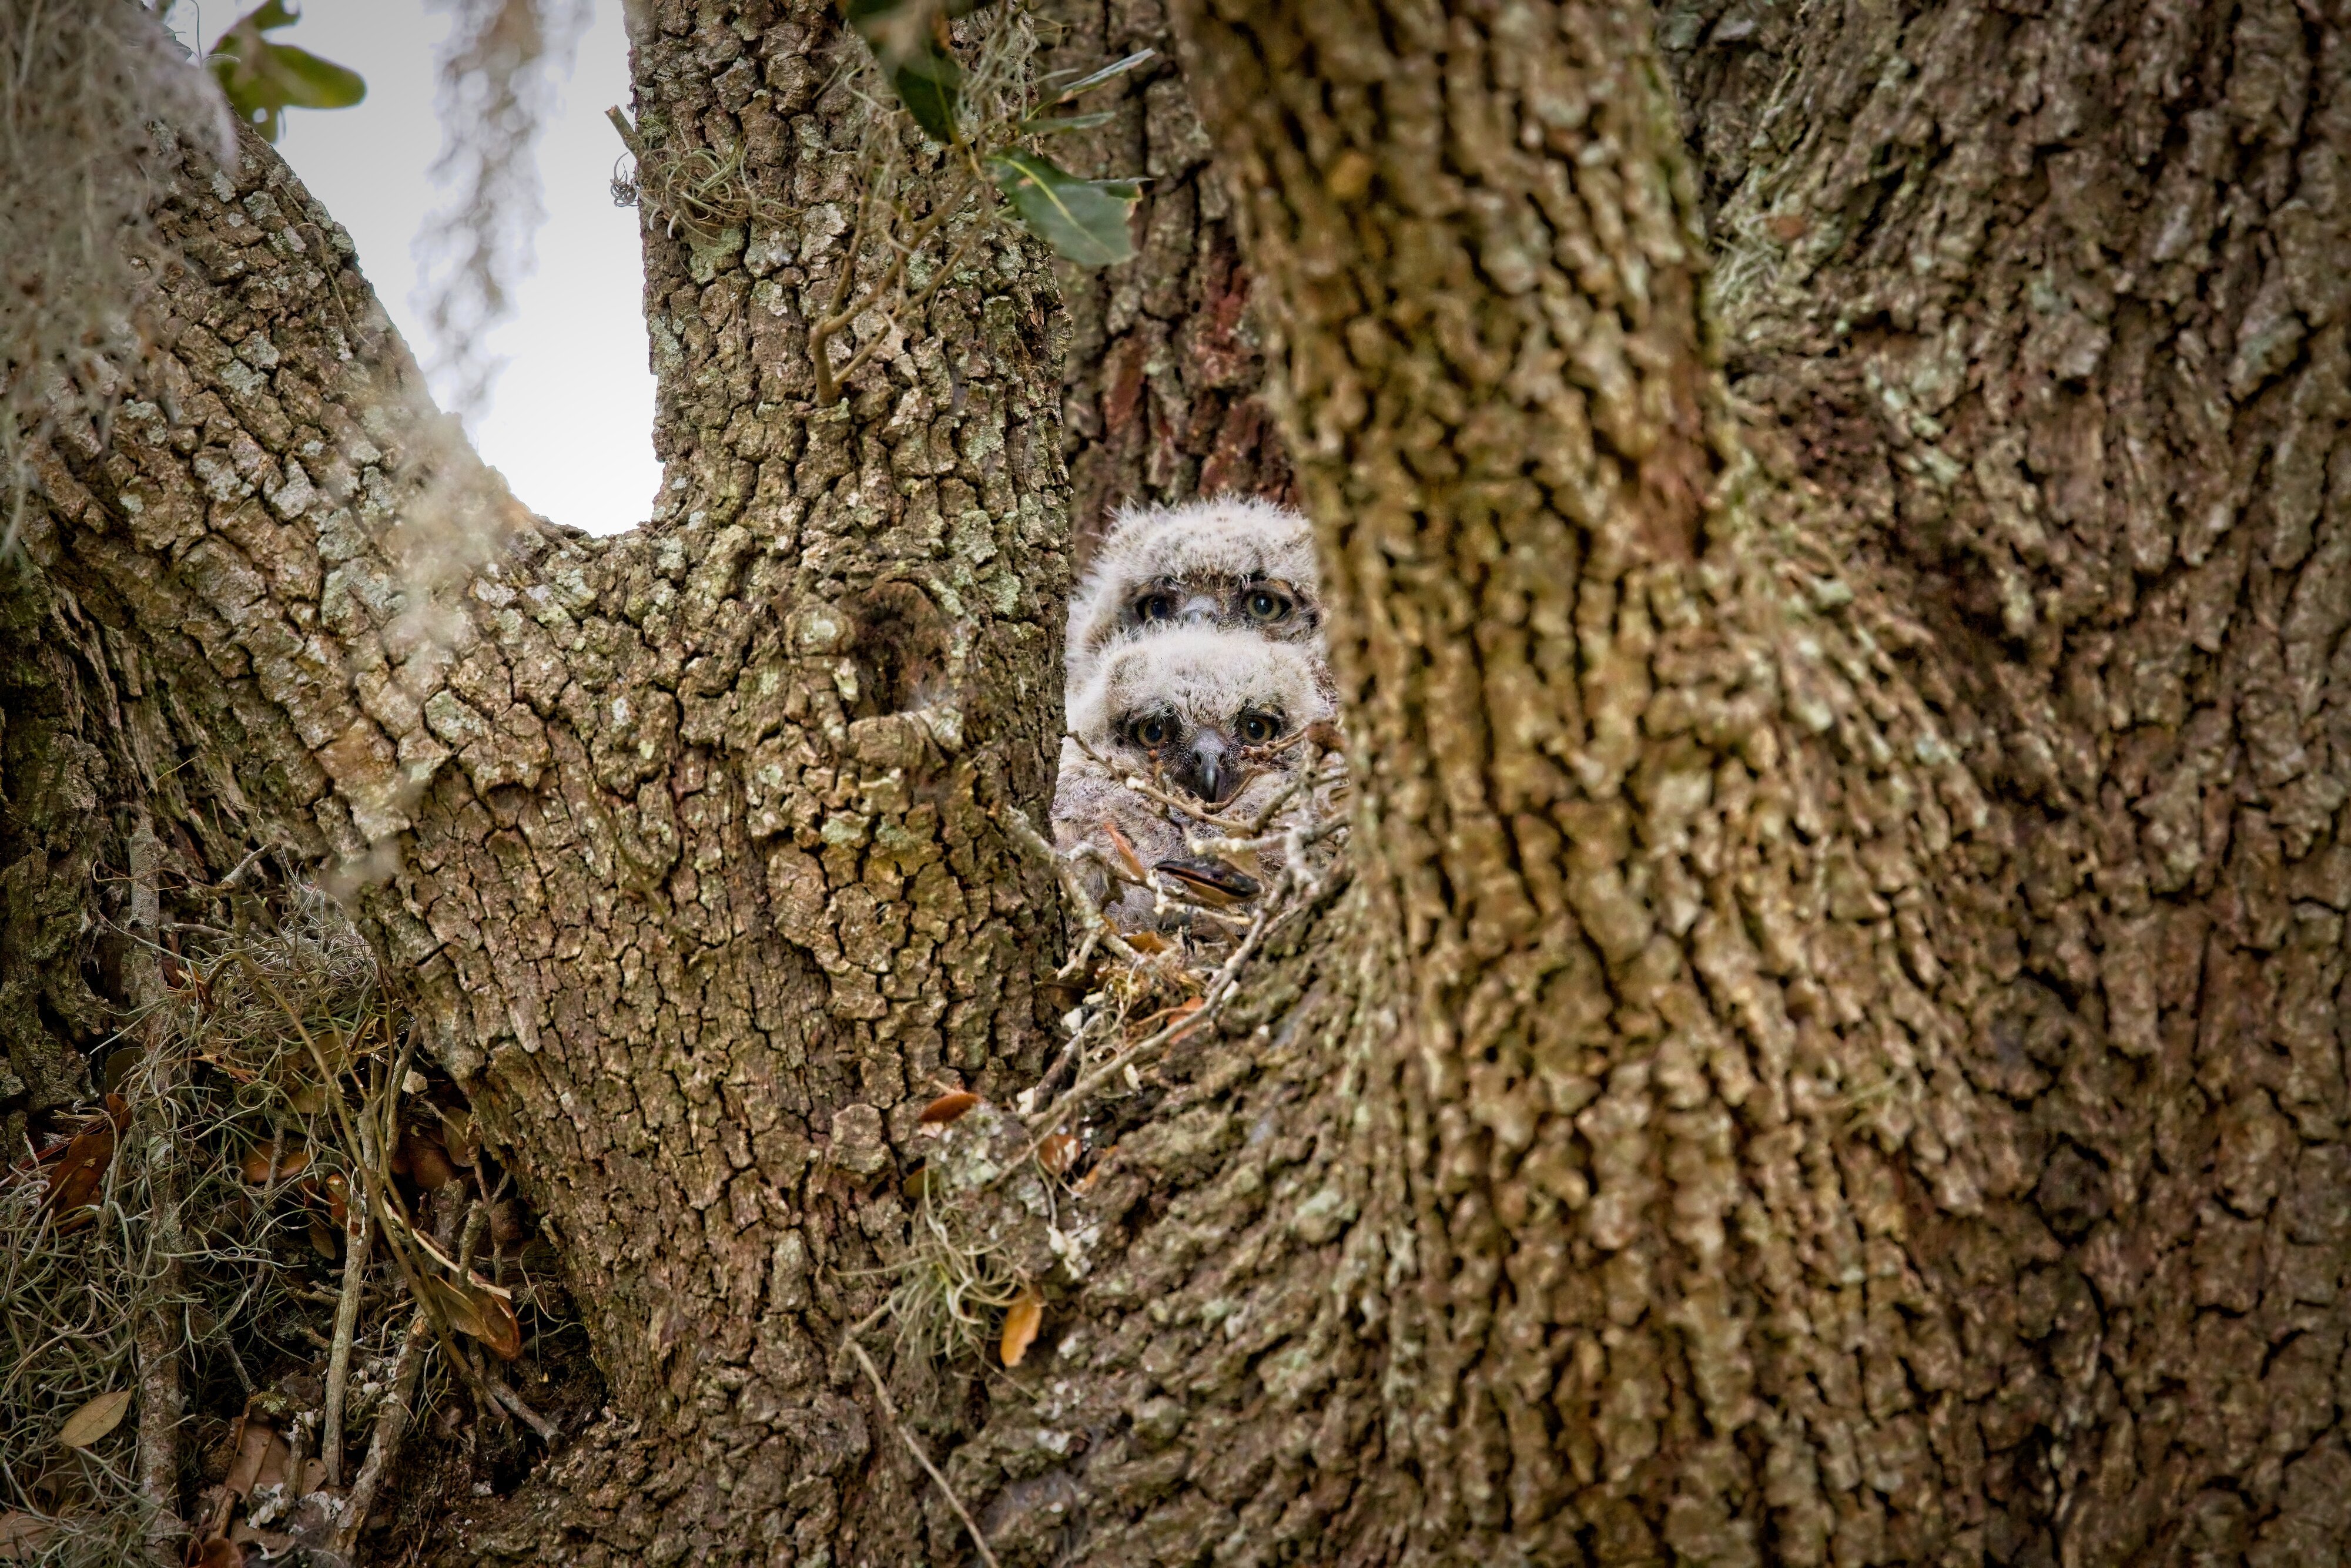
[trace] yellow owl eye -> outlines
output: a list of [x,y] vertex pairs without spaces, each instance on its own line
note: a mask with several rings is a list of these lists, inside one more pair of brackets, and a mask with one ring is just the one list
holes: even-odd
[[1289,597],[1276,590],[1261,586],[1248,590],[1243,598],[1243,609],[1251,620],[1268,623],[1285,619],[1291,612],[1292,602]]
[[1280,737],[1284,727],[1280,716],[1259,710],[1244,710],[1238,720],[1237,732],[1244,743],[1251,745],[1267,744]]
[[1153,592],[1139,598],[1134,603],[1134,612],[1136,620],[1154,621],[1173,619],[1177,610],[1174,596],[1165,592]]
[[1129,737],[1136,744],[1146,748],[1156,748],[1170,743],[1175,737],[1176,727],[1172,719],[1164,715],[1148,715],[1133,721],[1128,727]]

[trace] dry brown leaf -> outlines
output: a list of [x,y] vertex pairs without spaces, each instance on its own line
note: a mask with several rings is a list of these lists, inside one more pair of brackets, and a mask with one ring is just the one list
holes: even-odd
[[519,1323],[511,1305],[511,1293],[469,1272],[460,1282],[427,1271],[421,1276],[452,1327],[481,1342],[504,1360],[518,1359],[523,1348]]
[[1144,930],[1135,930],[1125,934],[1124,938],[1128,945],[1139,952],[1155,956],[1170,951],[1173,946],[1165,937],[1155,932]]
[[131,1400],[131,1390],[120,1389],[100,1395],[85,1403],[69,1416],[59,1432],[57,1441],[60,1447],[75,1448],[86,1448],[109,1434],[121,1422]]
[[940,1096],[926,1106],[918,1118],[918,1124],[924,1126],[944,1126],[954,1122],[981,1102],[977,1094],[966,1091],[958,1091]]
[[1007,1311],[999,1348],[1002,1364],[1008,1368],[1019,1367],[1041,1328],[1043,1304],[1041,1298],[1033,1286],[1028,1286]]
[[223,1536],[215,1536],[204,1541],[195,1547],[194,1568],[244,1568],[247,1556],[245,1545]]
[[433,1191],[456,1179],[456,1166],[438,1142],[428,1136],[420,1135],[412,1130],[402,1141],[407,1153],[407,1163],[411,1176],[423,1190]]
[[1060,1176],[1068,1171],[1076,1160],[1081,1146],[1075,1134],[1066,1132],[1057,1132],[1041,1140],[1038,1147],[1038,1159],[1050,1175]]
[[108,1168],[120,1134],[128,1127],[128,1103],[117,1093],[105,1096],[105,1111],[67,1143],[56,1166],[50,1173],[44,1209],[61,1215],[71,1214],[92,1204]]
[[1119,1145],[1115,1143],[1098,1151],[1087,1172],[1073,1184],[1074,1190],[1081,1195],[1088,1194],[1110,1169],[1113,1159]]
[[55,1528],[53,1521],[22,1511],[0,1511],[0,1562],[32,1561],[38,1556]]
[[1247,878],[1261,883],[1265,875],[1258,852],[1253,849],[1237,849],[1219,852],[1216,857],[1217,861],[1232,867]]
[[477,1312],[486,1331],[478,1337],[503,1360],[512,1361],[520,1357],[524,1348],[519,1322],[511,1304],[510,1292],[470,1274],[465,1286],[476,1302]]
[[340,1172],[329,1172],[324,1178],[322,1186],[330,1221],[338,1227],[348,1227],[350,1219],[349,1185],[346,1177]]
[[338,1255],[334,1228],[325,1219],[314,1214],[308,1220],[308,1239],[316,1253],[324,1260],[331,1262]]
[[289,1143],[282,1147],[275,1139],[255,1145],[244,1156],[241,1167],[245,1178],[249,1184],[261,1185],[275,1179],[285,1179],[300,1175],[310,1164],[310,1156],[307,1148],[298,1143]]
[[1155,869],[1176,882],[1186,894],[1211,908],[1228,908],[1255,896],[1261,891],[1259,882],[1222,861],[1193,857],[1173,857],[1157,862]]
[[235,1434],[235,1452],[224,1481],[224,1489],[238,1500],[249,1496],[260,1480],[271,1457],[273,1445],[284,1446],[266,1421],[256,1419],[249,1414],[241,1417]]
[[1123,867],[1136,883],[1147,884],[1148,879],[1141,862],[1128,839],[1110,818],[1106,817],[1102,820],[1102,825]]
[[1205,1005],[1205,998],[1195,997],[1142,1018],[1133,1028],[1147,1030],[1180,1021],[1199,1011]]

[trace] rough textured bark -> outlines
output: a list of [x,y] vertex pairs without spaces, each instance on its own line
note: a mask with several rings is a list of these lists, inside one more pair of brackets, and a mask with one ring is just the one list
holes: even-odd
[[1817,1560],[1840,1534],[1902,1556],[1953,1543],[1945,1494],[1922,1490],[1892,1511],[1844,1458],[1885,1432],[1920,1447],[1928,1435],[1860,1376],[1863,1354],[1940,1392],[1953,1356],[1901,1216],[1904,1186],[1964,1211],[1978,1203],[1967,1087],[1950,1062],[1968,937],[1908,896],[1983,819],[1972,791],[1827,579],[1808,580],[1764,535],[1698,322],[1703,256],[1676,123],[1641,16],[1567,5],[1447,17],[1332,6],[1198,20],[1195,62],[1245,208],[1245,244],[1274,290],[1288,425],[1331,572],[1334,661],[1360,756],[1365,913],[1382,972],[1368,981],[1367,1099],[1397,1107],[1371,1156],[1372,1249],[1416,1280],[1383,1325],[1399,1548],[1407,1555],[1565,1557]]
[[[1892,6],[1761,27],[1592,5],[1186,5],[1176,18],[1259,300],[1301,493],[1318,521],[1360,801],[1353,881],[1280,941],[1244,1001],[1113,1113],[1118,1144],[1062,1225],[1044,1337],[1016,1374],[885,1355],[897,1406],[1006,1562],[2320,1562],[2351,1533],[2338,1401],[2346,1315],[2340,679],[2351,470],[2344,434],[2345,20],[2338,8]],[[1045,792],[1064,523],[1052,296],[1035,256],[1007,246],[956,283],[832,412],[813,409],[801,345],[846,229],[848,112],[827,97],[829,6],[654,6],[635,38],[639,122],[674,144],[742,149],[770,210],[715,246],[646,235],[667,488],[647,529],[593,542],[521,515],[441,433],[334,229],[263,147],[218,175],[192,162],[164,216],[191,267],[167,279],[156,374],[111,434],[64,444],[9,611],[7,983],[68,1026],[87,988],[16,969],[16,954],[71,952],[76,886],[44,873],[119,852],[75,803],[151,794],[160,837],[214,877],[257,841],[324,862],[355,889],[482,1115],[561,1238],[613,1407],[520,1490],[450,1522],[446,1562],[961,1561],[963,1529],[833,1351],[906,1221],[892,1173],[914,1111],[947,1074],[1001,1097],[1036,1071],[1051,894],[987,814]],[[1101,484],[1202,484],[1176,464],[1080,432]],[[1042,1249],[1046,1219],[1009,1194],[976,1203],[1007,1244]],[[976,1113],[952,1159],[986,1155],[1002,1124]],[[87,743],[102,693],[120,760]],[[1687,152],[1667,72],[1692,91]]]
[[2350,1469],[2336,1402],[2346,1336],[2343,914],[2351,900],[2343,807],[2351,791],[2342,635],[2350,620],[2350,303],[2351,16],[2340,5],[2064,6],[2035,14],[1961,3],[1857,14],[1833,38],[1798,29],[1744,168],[1724,164],[1722,307],[1736,386],[1763,411],[1892,598],[1930,632],[1904,660],[2006,822],[2001,855],[1951,889],[2000,912],[2002,938],[1967,1062],[2015,1160],[1992,1210],[2001,1242],[1949,1237],[1942,1284],[1966,1308],[1967,1388],[1981,1405],[1987,1550],[2014,1558],[2320,1561],[2351,1535]]

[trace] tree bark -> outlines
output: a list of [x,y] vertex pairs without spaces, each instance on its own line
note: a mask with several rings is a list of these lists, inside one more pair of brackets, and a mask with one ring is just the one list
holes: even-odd
[[1966,1306],[1968,1384],[1981,1402],[1986,1543],[1994,1554],[2047,1552],[2085,1562],[2323,1557],[2351,1534],[2351,1461],[2330,1387],[2346,1345],[2345,941],[2350,768],[2341,645],[2351,613],[2346,240],[2351,238],[2351,16],[2340,5],[2062,8],[2028,15],[1961,4],[1888,8],[1823,40],[1799,35],[1756,124],[1766,156],[1724,172],[1722,302],[1735,384],[1835,509],[1831,527],[1928,635],[1907,643],[1902,661],[2002,817],[2001,853],[1949,889],[2001,915],[1985,998],[1970,1019],[1970,1075],[1986,1091],[1986,1132],[2014,1154],[1992,1214],[2012,1238],[1999,1248],[1949,1240],[1941,1288]]
[[[441,427],[334,228],[263,145],[217,172],[192,155],[163,216],[189,266],[164,279],[153,371],[113,428],[59,444],[8,642],[9,956],[68,942],[42,857],[112,853],[60,800],[152,797],[158,836],[218,877],[256,841],[318,862],[351,891],[492,1136],[559,1237],[612,1406],[519,1491],[450,1521],[444,1562],[964,1561],[965,1526],[900,1437],[921,1445],[1004,1562],[2302,1562],[2351,1539],[2351,1469],[2337,1415],[2350,1191],[2342,1071],[2345,540],[2345,19],[2336,6],[2011,11],[1952,0],[1742,34],[1716,8],[1692,43],[1638,7],[1181,3],[1175,21],[1269,345],[1267,386],[1318,530],[1358,800],[1351,880],[1279,940],[1242,1001],[1129,1100],[1083,1198],[972,1200],[1008,1246],[1059,1239],[1043,1336],[1018,1371],[882,1355],[904,1433],[837,1352],[908,1223],[894,1174],[922,1103],[951,1082],[1006,1100],[1041,1069],[1059,918],[993,810],[1047,797],[1071,479],[1130,495],[1209,486],[1199,410],[1238,418],[1247,380],[1172,378],[1137,425],[1052,362],[1061,322],[1044,264],[1020,245],[983,251],[831,410],[817,408],[804,348],[853,217],[853,111],[830,81],[831,6],[650,7],[633,42],[641,131],[743,159],[763,205],[713,244],[646,226],[664,498],[645,529],[593,541],[526,516]],[[1102,366],[1227,297],[1170,264],[1102,306]],[[1217,248],[1163,191],[1168,256]],[[1739,70],[1693,52],[1757,38]]]

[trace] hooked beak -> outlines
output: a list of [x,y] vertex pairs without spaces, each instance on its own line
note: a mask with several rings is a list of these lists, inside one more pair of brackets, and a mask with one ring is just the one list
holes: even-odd
[[1229,755],[1222,737],[1203,730],[1195,740],[1191,748],[1196,795],[1209,805],[1220,804],[1233,789],[1240,771]]
[[1220,618],[1223,612],[1223,605],[1216,596],[1204,593],[1195,593],[1185,596],[1179,604],[1175,619],[1185,623],[1213,623]]

